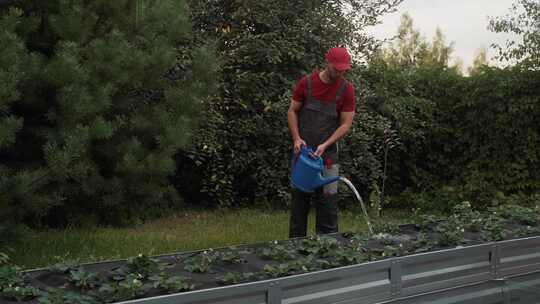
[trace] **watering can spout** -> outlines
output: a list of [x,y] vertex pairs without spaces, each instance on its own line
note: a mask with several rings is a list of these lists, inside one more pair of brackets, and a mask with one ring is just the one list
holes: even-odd
[[319,175],[318,181],[317,179],[315,182],[315,188],[317,188],[337,181],[341,178],[338,176],[337,176],[325,178]]

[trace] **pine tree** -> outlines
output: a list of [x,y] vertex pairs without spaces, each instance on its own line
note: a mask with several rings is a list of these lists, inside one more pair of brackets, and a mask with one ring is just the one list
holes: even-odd
[[[24,47],[23,41],[17,35],[15,31],[22,13],[20,10],[10,10],[0,17],[0,43],[2,46],[0,49],[0,158],[3,159],[4,152],[14,145],[16,134],[22,127],[23,120],[11,111],[12,104],[19,98],[20,94],[18,86],[25,76],[24,69],[25,62],[28,54]],[[9,244],[5,241],[11,239],[13,221],[10,220],[14,210],[7,205],[13,190],[11,182],[14,178],[12,170],[2,162],[0,165],[0,258],[5,255],[1,252]]]
[[[209,46],[196,46],[193,39],[186,6],[182,0],[120,0],[110,1],[56,0],[52,1],[13,1],[12,5],[24,11],[19,27],[15,29],[25,43],[1,39],[30,56],[43,64],[18,90],[6,87],[12,101],[6,106],[19,115],[18,120],[11,119],[15,143],[4,153],[9,162],[1,164],[16,174],[25,172],[29,179],[25,187],[25,192],[43,199],[12,197],[7,204],[11,206],[18,204],[33,206],[20,215],[21,219],[39,219],[45,217],[54,224],[83,221],[88,218],[109,223],[119,223],[159,213],[182,202],[168,178],[175,170],[174,153],[186,144],[199,112],[199,103],[211,90],[216,64]],[[9,68],[15,68],[14,60],[10,60]],[[10,131],[2,125],[1,132]]]

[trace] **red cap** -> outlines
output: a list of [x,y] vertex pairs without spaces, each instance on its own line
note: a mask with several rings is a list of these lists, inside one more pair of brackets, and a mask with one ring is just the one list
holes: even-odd
[[335,48],[331,48],[326,54],[325,59],[334,66],[334,68],[340,71],[347,70],[351,68],[351,58],[346,48],[341,47],[337,47]]

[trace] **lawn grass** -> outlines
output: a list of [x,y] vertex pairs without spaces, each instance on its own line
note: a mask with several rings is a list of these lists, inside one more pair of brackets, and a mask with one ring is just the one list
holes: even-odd
[[[242,209],[240,210],[190,210],[159,219],[132,228],[104,228],[53,230],[29,233],[14,249],[10,256],[13,263],[27,269],[44,267],[65,260],[77,260],[81,262],[88,262],[126,258],[141,253],[152,255],[253,243],[284,239],[288,237],[289,212],[285,211],[270,211],[255,209]],[[346,211],[341,213],[339,221],[340,231],[366,231],[367,227],[361,212]],[[378,222],[409,223],[412,216],[405,212],[389,211]],[[314,214],[311,213],[309,223],[309,233],[314,234]]]

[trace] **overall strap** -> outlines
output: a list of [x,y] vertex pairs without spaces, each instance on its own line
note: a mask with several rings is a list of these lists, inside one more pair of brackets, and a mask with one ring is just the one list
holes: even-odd
[[312,97],[312,74],[308,74],[306,77],[307,85],[307,100],[308,102],[311,101]]
[[336,94],[335,98],[333,102],[336,103],[341,97],[343,93],[347,87],[349,83],[345,80],[344,79],[341,85]]

